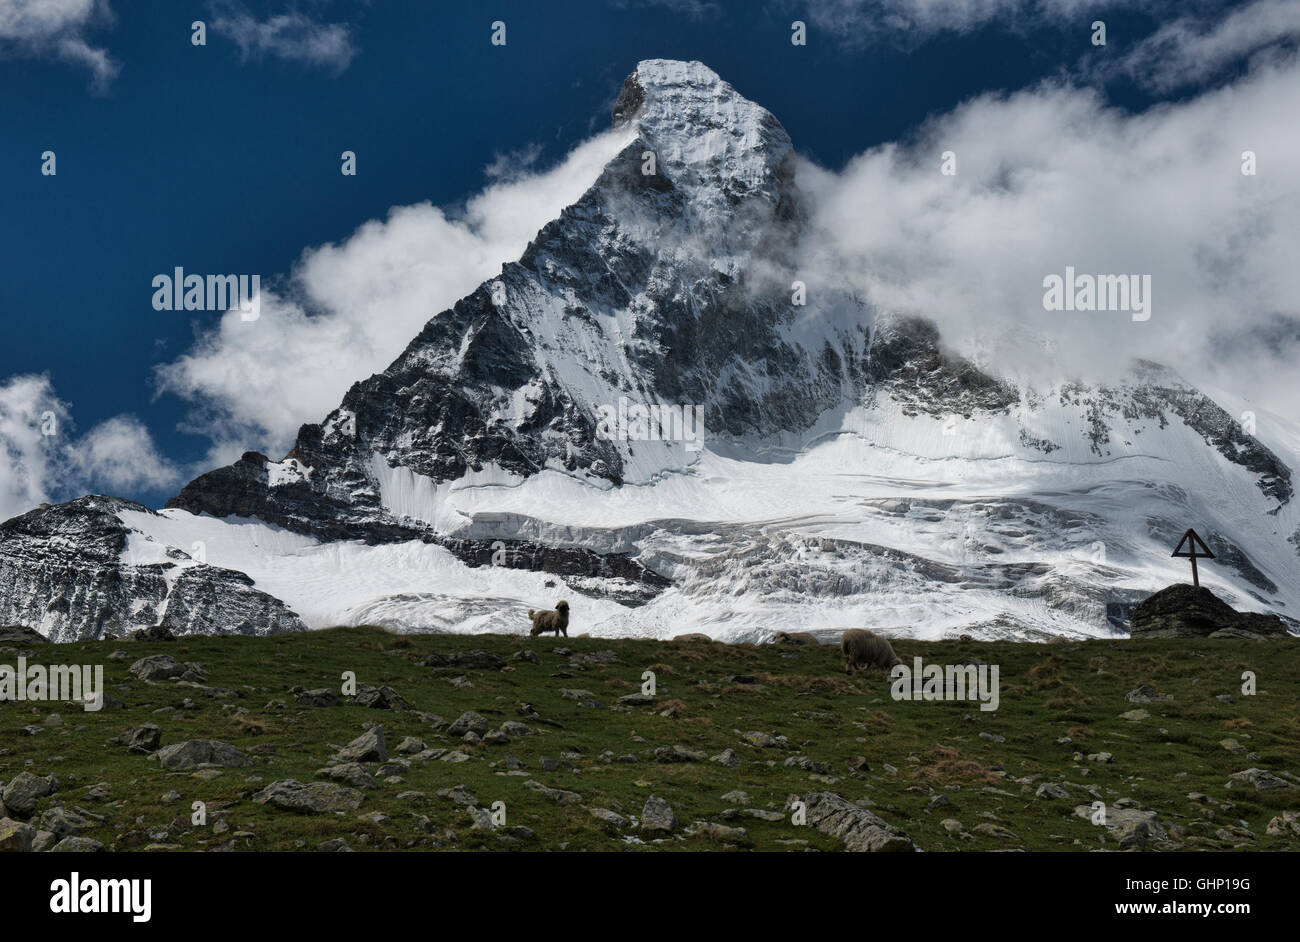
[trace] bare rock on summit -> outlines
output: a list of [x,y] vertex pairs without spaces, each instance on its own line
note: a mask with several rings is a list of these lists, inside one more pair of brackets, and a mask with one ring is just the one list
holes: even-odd
[[1203,586],[1198,588],[1188,584],[1177,584],[1162,589],[1141,602],[1133,609],[1130,620],[1130,635],[1134,638],[1179,638],[1202,637],[1214,638],[1231,637],[1258,639],[1287,636],[1286,624],[1276,615],[1238,612]]

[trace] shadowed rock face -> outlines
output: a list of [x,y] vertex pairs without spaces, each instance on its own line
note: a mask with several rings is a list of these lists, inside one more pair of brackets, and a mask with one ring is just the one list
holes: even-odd
[[1208,588],[1179,584],[1162,589],[1133,608],[1130,623],[1130,635],[1135,638],[1186,637],[1232,637],[1255,638],[1282,637],[1286,635],[1286,624],[1275,615],[1238,612],[1216,597]]
[[38,509],[0,524],[0,623],[16,622],[35,628],[51,641],[74,641],[124,636],[134,630],[160,625],[177,634],[269,634],[305,629],[298,617],[279,600],[256,589],[252,579],[240,572],[199,563],[180,551],[168,548],[166,561],[132,566],[127,548],[130,530],[117,515],[124,511],[153,513],[142,505],[115,498],[91,496],[56,506]]

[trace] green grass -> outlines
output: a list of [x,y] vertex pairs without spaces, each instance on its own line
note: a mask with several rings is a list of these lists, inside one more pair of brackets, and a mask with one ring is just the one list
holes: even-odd
[[[0,780],[25,770],[58,776],[62,788],[37,806],[77,805],[106,819],[86,835],[122,851],[154,844],[149,832],[167,828],[165,842],[185,849],[296,850],[340,836],[354,849],[406,849],[733,850],[701,834],[647,844],[626,841],[588,813],[594,807],[638,817],[649,794],[669,800],[685,830],[704,820],[745,827],[756,850],[839,849],[839,842],[788,820],[721,819],[731,789],[749,792],[749,807],[781,812],[789,795],[828,790],[862,801],[928,851],[1001,849],[1084,850],[1117,846],[1101,828],[1072,814],[1075,806],[1093,801],[1081,785],[1157,810],[1187,849],[1231,848],[1213,832],[1245,819],[1254,835],[1250,849],[1286,850],[1296,839],[1265,835],[1265,825],[1284,809],[1300,809],[1300,789],[1268,792],[1225,788],[1229,774],[1251,767],[1300,772],[1300,643],[1158,640],[1060,644],[897,642],[900,657],[955,664],[970,655],[1000,666],[1001,704],[997,712],[981,712],[973,702],[894,702],[883,671],[847,678],[837,649],[593,639],[532,639],[503,636],[397,636],[373,628],[342,628],[273,638],[184,638],[171,643],[110,642],[35,646],[28,663],[104,663],[107,688],[129,706],[90,714],[61,704],[0,704]],[[379,783],[356,813],[300,815],[251,802],[253,792],[277,779],[316,780],[315,772],[369,723],[383,723],[390,752],[404,736],[417,736],[434,748],[460,745],[412,712],[298,706],[290,688],[338,687],[343,671],[354,671],[360,683],[392,686],[417,709],[451,720],[472,708],[496,723],[519,719],[536,732],[504,746],[473,745],[468,762],[412,762],[402,784]],[[252,754],[254,767],[224,770],[212,779],[160,770],[157,763],[106,741],[146,721],[162,727],[164,745],[197,738],[220,739]],[[133,660],[155,652],[203,664],[208,685],[240,691],[243,697],[217,700],[173,681],[145,684],[126,673]],[[508,826],[526,825],[536,836],[514,843],[497,832],[471,830],[467,810],[435,792],[462,784],[485,806],[504,801]],[[418,665],[424,653],[485,649],[507,658],[523,648],[538,652],[541,664],[513,660],[505,671],[440,671]],[[734,748],[742,762],[733,770],[713,762],[656,763],[649,752],[672,744],[713,754]],[[645,669],[657,671],[657,710],[676,704],[675,717],[617,705],[617,697],[638,690]],[[554,648],[581,653],[614,649],[620,661],[552,678],[569,663]],[[229,832],[187,826],[193,800],[224,811]],[[558,804],[523,785],[529,778],[582,795],[582,805]],[[754,748],[741,739],[749,730],[787,737],[793,749]],[[1131,705],[1123,695],[1143,682],[1174,700]],[[576,752],[576,770],[543,771],[539,760]],[[783,765],[795,753],[826,765],[826,776]],[[1033,790],[1043,781],[1064,785],[1069,799],[1037,799]],[[19,732],[57,710],[65,722],[30,737]],[[560,697],[561,687],[593,691],[598,708]],[[1007,828],[1015,841],[972,833],[984,821]],[[506,752],[528,764],[526,776],[503,776]],[[1260,690],[1252,697],[1240,693],[1242,671],[1256,671]],[[1219,743],[1231,736],[1259,758],[1232,754]],[[1201,792],[1232,807],[1193,804],[1187,793]],[[521,701],[563,729],[518,714]],[[634,765],[601,758],[604,751],[637,756]],[[1115,758],[1106,765],[1075,756],[1105,751]],[[91,800],[85,789],[107,782],[108,798]],[[1141,707],[1151,718],[1129,721],[1119,714]],[[958,819],[966,836],[948,833],[940,823]],[[929,811],[927,804],[940,793],[952,803]],[[756,675],[758,684],[730,682],[736,674]],[[447,678],[464,674],[473,686],[456,687]],[[869,772],[851,768],[853,757],[865,757]],[[107,659],[116,648],[130,652],[128,660]],[[396,797],[407,790],[425,793],[423,800]],[[377,824],[363,818],[376,812],[390,816]]]

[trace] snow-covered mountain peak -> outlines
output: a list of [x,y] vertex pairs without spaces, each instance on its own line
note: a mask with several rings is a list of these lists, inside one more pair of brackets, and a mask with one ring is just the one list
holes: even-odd
[[626,81],[613,111],[615,128],[633,122],[641,139],[655,156],[660,172],[675,184],[694,188],[716,186],[735,198],[761,194],[772,200],[779,198],[780,187],[792,149],[788,134],[769,111],[743,97],[703,63],[655,59],[642,61]]
[[0,617],[58,637],[98,637],[160,622],[192,630],[271,631],[365,621],[407,630],[523,630],[526,611],[570,597],[576,621],[596,634],[666,636],[694,629],[730,639],[757,638],[794,623],[829,634],[861,624],[898,634],[1033,638],[1121,631],[1133,602],[1185,575],[1168,553],[1186,527],[1194,524],[1216,554],[1202,576],[1226,601],[1300,614],[1300,507],[1292,499],[1292,469],[1247,425],[1168,369],[1147,363],[1106,386],[1054,379],[1040,388],[999,377],[948,350],[932,320],[875,313],[852,295],[798,269],[806,223],[790,139],[775,117],[697,62],[645,60],[625,82],[613,113],[618,149],[583,195],[537,233],[521,257],[445,311],[431,311],[423,329],[385,370],[355,383],[334,411],[305,426],[282,461],[254,452],[194,480],[160,513],[90,498],[0,524]]

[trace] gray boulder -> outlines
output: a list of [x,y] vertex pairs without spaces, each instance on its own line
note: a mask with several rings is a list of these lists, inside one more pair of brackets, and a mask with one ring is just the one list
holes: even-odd
[[316,775],[360,789],[368,789],[378,787],[373,775],[357,762],[348,762],[316,770]]
[[18,774],[4,789],[0,799],[9,812],[24,817],[30,816],[35,809],[38,800],[55,792],[58,788],[58,781],[52,776],[40,776],[25,771]]
[[1230,788],[1241,788],[1252,787],[1259,791],[1284,789],[1296,789],[1296,785],[1266,770],[1255,768],[1251,768],[1230,775],[1226,786]]
[[825,834],[841,839],[847,850],[855,852],[899,852],[916,851],[915,845],[905,832],[889,824],[871,812],[852,803],[832,792],[820,792],[804,796],[808,824]]
[[306,784],[291,779],[274,782],[251,797],[255,803],[268,804],[282,810],[305,814],[356,810],[365,799],[361,791],[330,782],[314,782]]
[[491,727],[489,720],[482,715],[474,711],[466,711],[448,728],[447,733],[454,738],[461,738],[468,732],[472,732],[480,737],[487,733]]
[[336,763],[365,762],[385,762],[388,758],[383,726],[376,726],[369,729],[340,750],[337,754],[335,759]]
[[640,820],[640,829],[644,832],[655,834],[671,834],[677,831],[680,826],[672,808],[667,801],[652,794],[644,804]]
[[0,852],[18,852],[23,853],[31,851],[37,830],[30,825],[7,817],[0,819]]
[[128,751],[137,754],[148,754],[157,750],[161,744],[161,728],[154,724],[145,724],[141,726],[129,728],[118,736],[116,740],[118,744],[126,746]]
[[139,659],[128,668],[128,672],[145,681],[159,681],[179,677],[189,669],[184,664],[169,654],[156,654]]
[[208,768],[237,768],[251,765],[250,757],[235,747],[221,741],[202,739],[197,739],[179,743],[161,748],[156,754],[161,768],[171,771]]

